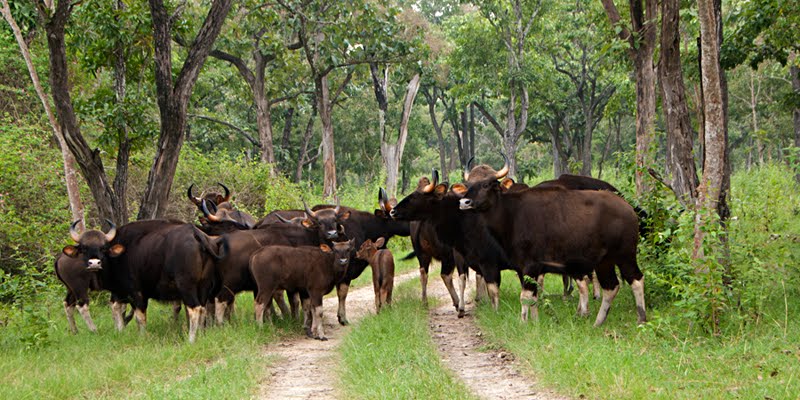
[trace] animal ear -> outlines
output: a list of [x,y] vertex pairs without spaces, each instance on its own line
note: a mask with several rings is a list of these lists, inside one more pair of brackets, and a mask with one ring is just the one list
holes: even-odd
[[328,245],[324,244],[320,244],[319,246],[320,250],[326,253],[331,253],[332,251],[330,247]]
[[515,183],[513,179],[509,178],[504,178],[501,182],[500,184],[501,188],[505,191],[510,189],[514,183]]
[[66,255],[73,258],[77,256],[78,252],[78,248],[74,246],[70,245],[68,245],[63,248],[62,252]]
[[306,228],[311,228],[314,226],[314,222],[307,218],[301,221],[301,225]]
[[385,241],[384,237],[380,237],[375,242],[375,246],[378,248],[382,248],[385,242]]
[[462,197],[466,194],[468,190],[466,186],[460,183],[458,183],[451,186],[451,191],[452,189],[453,193],[460,197]]
[[126,249],[123,244],[114,244],[109,250],[109,255],[112,257],[117,257],[124,253]]
[[349,210],[341,214],[340,215],[338,218],[340,221],[346,220],[350,217],[351,213]]
[[444,195],[447,191],[448,187],[446,182],[438,185],[434,188],[434,191],[435,195],[440,196]]

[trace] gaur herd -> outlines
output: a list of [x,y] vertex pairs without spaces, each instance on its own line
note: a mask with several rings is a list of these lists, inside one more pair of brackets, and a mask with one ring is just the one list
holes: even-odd
[[[425,300],[428,272],[431,259],[441,260],[441,274],[459,318],[464,315],[466,278],[470,267],[477,275],[477,300],[488,299],[497,310],[502,269],[517,271],[521,287],[520,301],[522,321],[537,317],[537,301],[544,273],[563,275],[565,296],[571,291],[570,277],[577,282],[579,297],[577,314],[588,316],[589,284],[594,276],[595,298],[602,288],[602,300],[594,325],[602,325],[620,285],[617,270],[633,291],[639,324],[646,321],[643,276],[636,259],[638,236],[644,232],[644,210],[630,206],[608,182],[570,174],[530,187],[507,178],[508,162],[498,171],[484,164],[470,169],[471,159],[461,183],[438,182],[438,172],[420,179],[416,190],[398,202],[379,191],[379,208],[369,213],[336,204],[275,211],[258,220],[232,206],[230,189],[221,184],[225,194],[212,193],[196,198],[190,185],[186,195],[202,213],[198,225],[170,219],[135,221],[116,228],[110,220],[108,232],[93,230],[77,233],[78,220],[71,224],[70,234],[76,245],[67,245],[55,260],[55,273],[68,289],[64,304],[70,332],[78,332],[73,315],[76,307],[90,331],[97,331],[89,312],[89,290],[109,290],[115,327],[121,331],[132,318],[144,331],[149,299],[171,302],[176,315],[184,305],[189,323],[188,341],[195,342],[199,328],[212,319],[222,325],[233,311],[235,295],[246,290],[254,293],[256,322],[270,321],[274,301],[284,317],[298,318],[302,306],[306,335],[325,341],[322,319],[322,297],[336,288],[339,302],[337,316],[340,324],[347,324],[346,299],[350,283],[371,264],[377,312],[391,303],[395,260],[386,245],[393,236],[411,236],[413,254],[419,261],[423,296]],[[458,291],[452,281],[456,270],[459,278]]]

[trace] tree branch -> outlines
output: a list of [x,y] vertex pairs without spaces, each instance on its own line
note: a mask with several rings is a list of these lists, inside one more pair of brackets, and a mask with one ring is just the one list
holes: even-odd
[[473,102],[477,107],[481,113],[494,127],[501,136],[501,138],[504,134],[504,130],[502,126],[498,122],[489,112],[490,111],[486,110],[482,104],[476,101],[477,102]]
[[187,116],[193,118],[200,119],[212,122],[228,127],[238,132],[244,136],[250,143],[257,147],[261,148],[259,141],[255,139],[251,136],[243,129],[232,124],[228,122],[224,121],[208,116],[201,115],[195,114],[187,114]]

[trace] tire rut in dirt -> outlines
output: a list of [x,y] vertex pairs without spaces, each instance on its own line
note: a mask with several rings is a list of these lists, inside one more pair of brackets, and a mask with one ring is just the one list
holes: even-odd
[[[324,326],[327,341],[320,341],[304,337],[273,343],[266,347],[267,356],[277,360],[258,389],[256,398],[281,400],[286,399],[305,399],[324,400],[337,398],[337,378],[335,369],[338,364],[338,356],[336,349],[353,324],[365,316],[374,312],[374,292],[371,284],[350,290],[347,299],[347,317],[352,325],[345,327],[340,326],[337,321],[338,299],[334,295],[323,300]],[[412,271],[395,277],[395,286],[418,276],[418,272]]]
[[439,351],[444,365],[454,373],[477,396],[484,399],[530,399],[553,400],[566,398],[537,387],[535,379],[520,374],[515,366],[513,354],[502,350],[489,349],[474,319],[474,303],[467,304],[467,316],[459,319],[448,294],[443,285],[432,282],[430,294],[442,300],[446,304],[429,310],[429,324],[432,338]]

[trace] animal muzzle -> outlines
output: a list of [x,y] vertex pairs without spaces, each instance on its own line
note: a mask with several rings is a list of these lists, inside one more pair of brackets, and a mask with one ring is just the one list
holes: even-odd
[[464,198],[459,200],[459,207],[461,210],[465,210],[472,209],[473,207],[473,203],[472,199]]
[[338,261],[339,265],[347,265],[349,263],[349,259],[347,258],[339,258]]
[[326,238],[329,239],[334,239],[338,237],[338,231],[334,230],[330,230],[326,232]]
[[99,259],[94,258],[88,260],[87,267],[86,269],[92,271],[100,270],[102,269],[101,260]]

